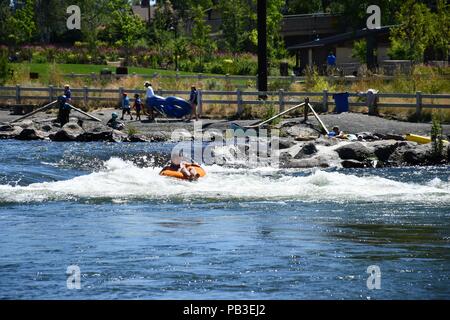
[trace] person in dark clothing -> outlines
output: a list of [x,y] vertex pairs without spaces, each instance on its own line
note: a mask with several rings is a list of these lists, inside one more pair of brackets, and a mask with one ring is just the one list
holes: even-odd
[[67,102],[71,102],[71,92],[70,87],[67,83],[64,87],[64,96],[66,97],[67,101]]
[[133,106],[136,112],[136,120],[142,121],[141,120],[141,114],[142,108],[143,108],[141,99],[139,94],[135,94],[135,99],[134,106]]
[[64,95],[58,98],[59,111],[58,114],[58,122],[60,122],[62,128],[66,123],[70,122],[69,121],[71,108],[69,104],[67,102],[67,97]]
[[191,121],[193,114],[195,117],[196,121],[198,121],[197,109],[198,101],[198,92],[195,86],[192,86],[189,100],[190,104],[191,104],[192,110],[188,121]]

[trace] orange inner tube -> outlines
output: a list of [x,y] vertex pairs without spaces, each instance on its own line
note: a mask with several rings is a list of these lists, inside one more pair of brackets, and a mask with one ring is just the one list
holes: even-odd
[[[169,167],[165,167],[160,173],[160,175],[165,176],[176,178],[180,179],[187,180],[187,177],[184,176],[182,172],[173,170]],[[203,168],[198,165],[194,164],[193,164],[185,166],[189,169],[190,168],[194,168],[199,175],[201,176],[199,177],[203,177],[207,174],[206,173]]]

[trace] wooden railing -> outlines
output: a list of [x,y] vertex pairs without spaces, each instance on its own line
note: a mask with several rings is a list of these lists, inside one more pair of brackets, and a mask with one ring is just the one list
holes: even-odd
[[[286,106],[296,105],[308,96],[312,103],[322,111],[328,111],[330,107],[334,105],[333,97],[335,93],[325,90],[321,92],[289,92],[282,90],[269,92],[243,91],[239,89],[235,91],[221,91],[199,90],[199,112],[201,113],[203,107],[210,105],[232,105],[237,107],[237,112],[241,113],[246,105],[277,105],[280,112],[284,111]],[[379,102],[377,107],[384,108],[415,108],[416,114],[420,115],[423,109],[450,109],[450,94],[426,94],[417,92],[413,94],[383,93],[377,94]],[[46,87],[23,87],[18,85],[11,87],[0,87],[0,102],[12,105],[17,105],[34,101],[50,102],[55,100],[58,96],[63,94],[63,89],[52,86]],[[84,87],[71,89],[72,93],[72,99],[75,104],[85,104],[106,102],[119,103],[123,93],[127,92],[132,102],[135,93],[145,96],[145,90],[135,90],[122,88],[112,89],[92,88]],[[349,107],[363,107],[367,104],[360,93],[349,93]],[[167,96],[175,95],[188,98],[191,91],[155,90],[156,95]],[[265,95],[268,99],[260,99]]]

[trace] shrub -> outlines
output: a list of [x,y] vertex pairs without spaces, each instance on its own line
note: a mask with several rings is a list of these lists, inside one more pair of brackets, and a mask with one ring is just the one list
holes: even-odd
[[443,143],[443,131],[441,123],[441,114],[438,112],[434,112],[432,118],[431,139],[432,137],[432,149],[433,159],[434,157],[437,161],[438,160],[442,159],[443,155],[444,148]]
[[0,85],[4,85],[8,79],[10,75],[9,74],[9,67],[7,54],[3,52],[0,52]]

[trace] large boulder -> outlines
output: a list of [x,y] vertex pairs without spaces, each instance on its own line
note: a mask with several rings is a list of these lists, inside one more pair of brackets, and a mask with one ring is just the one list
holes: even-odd
[[295,159],[301,159],[310,157],[317,153],[318,151],[315,144],[316,143],[310,142],[303,145],[303,146],[294,158]]
[[26,128],[22,130],[18,136],[16,136],[16,139],[21,140],[29,141],[30,140],[42,140],[46,138],[47,137],[44,132],[38,130],[34,128]]
[[54,129],[52,125],[48,124],[44,124],[46,125],[43,125],[40,129],[46,132],[50,132]]
[[330,164],[330,160],[324,157],[318,156],[314,157],[305,159],[292,159],[288,161],[281,161],[281,162],[280,166],[284,168],[295,168],[299,169],[312,168],[327,168],[331,166]]
[[403,145],[396,149],[389,159],[389,161],[396,165],[410,165],[414,166],[419,165],[427,165],[433,162],[432,151],[432,144],[426,144],[420,145],[414,142],[405,142]]
[[361,137],[363,140],[368,141],[373,141],[380,140],[380,137],[375,135],[375,134],[368,132],[361,132],[356,134],[357,137]]
[[320,137],[314,141],[316,145],[321,145],[329,147],[330,146],[335,146],[335,145],[339,144],[340,140],[338,139],[326,137]]
[[390,134],[374,133],[374,136],[379,138],[381,140],[389,140],[404,141],[406,140],[404,136],[396,134]]
[[34,126],[34,122],[30,120],[22,120],[24,121],[16,122],[15,125],[20,127],[23,128],[33,128]]
[[396,149],[401,146],[405,144],[404,142],[400,142],[395,140],[382,140],[384,141],[380,141],[369,143],[366,145],[372,149],[375,155],[380,161],[387,162]]
[[114,142],[112,130],[103,131],[89,131],[85,132],[77,137],[77,141],[82,142],[96,142],[105,141],[109,142],[112,141]]
[[359,142],[354,142],[356,143],[351,143],[343,146],[336,149],[336,151],[341,159],[346,160],[352,160],[365,161],[375,156],[372,150],[367,147],[363,144]]
[[77,141],[78,137],[82,134],[84,133],[84,131],[78,124],[74,123],[68,123],[64,125],[62,129],[55,133],[50,135],[50,139],[53,141]]
[[4,126],[0,126],[0,139],[11,139],[15,138],[20,134],[23,129],[22,128],[18,126],[8,125],[2,125]]
[[341,162],[342,167],[347,168],[365,168],[369,166],[366,162],[363,162],[355,160],[345,160]]
[[298,141],[308,141],[316,139],[319,135],[318,132],[313,129],[303,126],[297,124],[289,127],[283,127],[280,132],[282,136],[287,136],[295,138]]
[[[298,143],[292,138],[287,138],[280,137],[277,139],[278,145],[279,150],[288,149],[296,145]],[[271,145],[272,147],[272,142]]]

